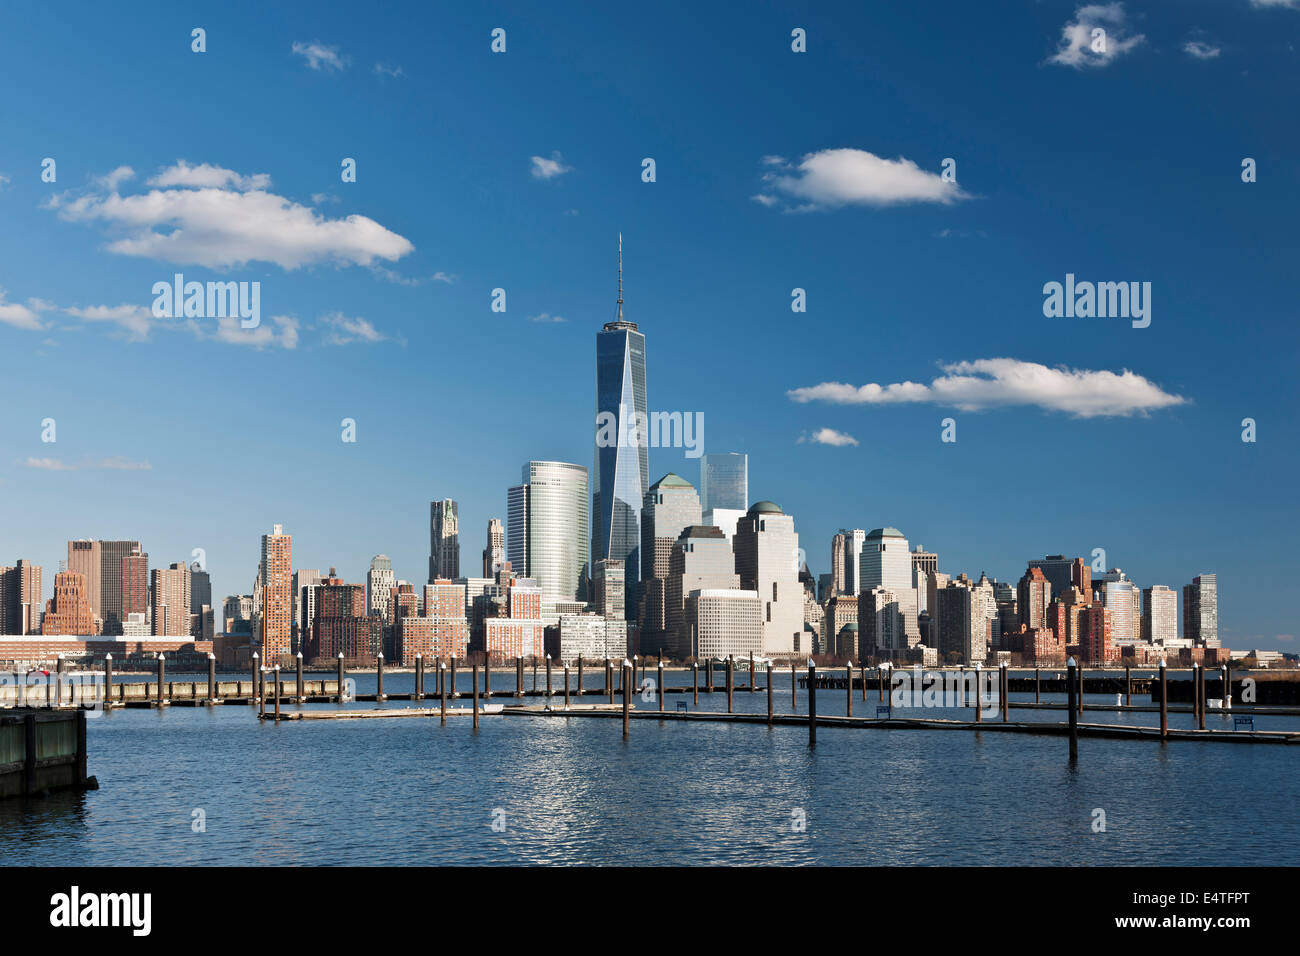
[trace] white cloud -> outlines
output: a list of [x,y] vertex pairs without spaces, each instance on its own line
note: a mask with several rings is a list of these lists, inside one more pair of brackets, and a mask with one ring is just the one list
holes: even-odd
[[141,305],[123,304],[116,306],[97,305],[83,308],[71,307],[64,310],[67,314],[92,322],[107,322],[116,324],[126,331],[130,340],[145,340],[153,326],[153,316],[150,308]]
[[120,455],[99,459],[84,459],[78,462],[65,462],[58,458],[46,457],[30,457],[18,463],[23,467],[49,471],[104,470],[151,470],[152,466],[149,462],[137,462]]
[[292,52],[303,57],[312,70],[344,70],[348,59],[340,54],[338,47],[326,45],[317,40],[310,43],[296,42],[292,43]]
[[531,173],[534,178],[546,180],[552,179],[572,171],[572,167],[564,163],[560,151],[554,151],[549,159],[535,155],[531,157]]
[[1278,7],[1292,9],[1300,9],[1300,0],[1251,0],[1251,5],[1258,8]]
[[33,298],[27,300],[27,304],[11,303],[6,301],[4,290],[0,288],[0,322],[26,331],[38,331],[44,328],[39,314],[51,308],[50,304],[38,299]]
[[228,344],[248,346],[260,349],[270,347],[293,349],[297,346],[299,337],[297,320],[286,316],[273,316],[270,325],[264,323],[254,328],[248,329],[241,328],[239,317],[218,318],[213,339]]
[[326,336],[325,341],[333,345],[345,345],[353,342],[374,343],[385,341],[388,337],[377,330],[369,320],[359,317],[349,317],[340,312],[336,312],[321,317],[321,321],[325,327],[331,330]]
[[[846,433],[827,427],[823,427],[812,433],[806,440],[816,444],[821,444],[836,447],[859,446],[858,440]],[[801,436],[798,443],[803,443],[806,439]]]
[[135,172],[131,167],[123,165],[118,167],[108,174],[95,178],[96,184],[102,188],[114,193],[122,182],[134,178]]
[[395,78],[405,77],[404,70],[400,65],[394,66],[384,63],[376,63],[374,67],[374,74]]
[[1188,40],[1183,47],[1184,52],[1196,59],[1212,59],[1218,57],[1221,52],[1220,48],[1199,40]]
[[527,317],[529,321],[540,323],[564,323],[568,321],[565,317],[544,312],[539,314]]
[[1010,406],[1033,406],[1082,418],[1144,414],[1157,409],[1184,404],[1189,400],[1166,392],[1147,379],[1128,370],[1120,372],[1069,369],[1006,358],[994,358],[945,364],[940,367],[946,374],[927,384],[904,382],[885,385],[869,384],[860,386],[831,382],[789,390],[786,394],[796,402],[826,401],[833,404],[868,405],[928,403],[971,411]]
[[[1075,12],[1075,20],[1064,25],[1057,53],[1049,58],[1049,62],[1080,69],[1084,67],[1105,67],[1118,57],[1131,51],[1145,41],[1144,34],[1129,35],[1126,12],[1121,1],[1103,4],[1091,4],[1078,7]],[[1093,36],[1096,30],[1104,31],[1102,36]]]
[[243,176],[231,170],[206,163],[193,166],[184,160],[179,160],[176,164],[163,170],[148,181],[148,185],[162,188],[179,187],[211,188],[220,189],[232,188],[239,191],[264,190],[270,187],[271,181],[269,174],[260,173],[249,176]]
[[768,207],[775,206],[779,200],[775,192],[803,202],[795,211],[831,208],[849,204],[876,206],[930,202],[948,204],[970,197],[953,182],[944,182],[938,173],[925,171],[908,159],[887,160],[867,151],[849,148],[836,148],[807,154],[794,166],[777,157],[764,157],[762,163],[774,169],[761,175],[767,191],[752,198]]
[[289,270],[319,263],[368,266],[378,259],[394,261],[414,250],[412,242],[360,214],[333,220],[284,197],[265,191],[271,181],[265,173],[246,176],[208,164],[192,166],[182,160],[153,178],[150,192],[124,196],[93,192],[73,198],[61,193],[45,203],[67,221],[104,223],[115,235],[106,246],[110,252],[217,269],[241,266],[252,261],[271,262]]

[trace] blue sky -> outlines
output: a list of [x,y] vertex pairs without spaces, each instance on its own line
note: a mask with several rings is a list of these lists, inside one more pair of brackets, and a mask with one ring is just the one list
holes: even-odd
[[[1102,549],[1140,585],[1180,586],[1202,571],[1218,571],[1224,643],[1296,650],[1294,365],[1300,2],[927,4],[923,20],[912,5],[669,5],[613,11],[582,5],[138,5],[129,17],[94,4],[6,8],[0,33],[0,223],[0,335],[5,413],[0,419],[0,561],[24,556],[47,566],[46,591],[70,537],[139,538],[159,566],[204,548],[217,595],[250,590],[260,535],[277,521],[294,535],[295,564],[361,578],[372,554],[389,553],[399,576],[419,583],[427,571],[428,500],[451,496],[461,503],[463,570],[475,571],[488,518],[504,516],[505,491],[531,457],[591,464],[595,331],[614,314],[616,234],[624,233],[626,315],[646,333],[650,408],[704,413],[706,450],[749,453],[751,498],[772,498],[793,515],[814,572],[826,571],[836,528],[893,525],[939,555],[943,570],[1017,580],[1029,558]],[[223,339],[215,319],[153,319],[151,287],[180,271],[190,280],[260,281],[263,326],[241,341]],[[1044,317],[1042,286],[1069,273],[1082,280],[1151,282],[1152,321]],[[954,365],[1013,359],[996,381],[949,385],[904,402],[795,401],[790,391],[840,383],[812,394],[854,398],[863,384],[932,383]],[[652,480],[670,469],[697,482],[697,461],[663,448],[651,451]],[[1098,24],[1109,33],[1104,56],[1070,40]],[[957,185],[936,180],[945,157],[956,159]],[[357,443],[340,441],[341,419],[357,420]],[[357,160],[357,182],[340,182],[342,158]],[[41,182],[42,158],[57,160],[57,183]],[[1257,161],[1258,182],[1242,183],[1242,158]],[[807,313],[791,313],[793,288],[806,289]],[[957,420],[957,442],[939,441],[945,417]],[[506,289],[507,312],[490,311],[492,289]],[[206,29],[206,53],[191,52],[192,28]],[[494,27],[506,29],[506,53],[489,50]],[[41,442],[42,419],[56,419],[57,442]],[[791,51],[792,29],[806,30],[807,53]],[[1257,421],[1258,441],[1240,440],[1245,417]],[[643,158],[655,159],[656,182],[641,181]],[[1085,395],[1109,413],[1081,417]]]

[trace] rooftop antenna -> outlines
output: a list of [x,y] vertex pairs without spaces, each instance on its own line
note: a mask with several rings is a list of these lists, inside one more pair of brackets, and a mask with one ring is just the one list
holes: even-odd
[[617,321],[622,322],[623,318],[622,275],[622,237],[620,231],[618,239],[618,274]]

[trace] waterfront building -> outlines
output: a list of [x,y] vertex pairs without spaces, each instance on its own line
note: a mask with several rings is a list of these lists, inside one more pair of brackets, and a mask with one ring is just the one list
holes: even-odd
[[786,656],[811,653],[812,647],[800,647],[806,633],[803,628],[803,588],[798,578],[799,539],[794,526],[794,519],[773,502],[764,500],[755,503],[738,523],[732,543],[735,556],[735,567],[742,589],[756,591],[763,603],[763,655],[768,656]]
[[55,574],[53,599],[47,602],[41,625],[41,635],[60,635],[91,636],[95,634],[95,617],[88,597],[85,577],[82,573],[73,571],[61,571]]
[[937,605],[939,621],[939,654],[941,659],[968,665],[985,661],[987,657],[987,624],[984,618],[982,600],[969,580],[964,574],[948,582],[947,586],[937,592]]
[[717,509],[737,510],[742,513],[748,508],[747,454],[730,452],[705,454],[700,459],[701,478],[700,491],[702,512]]
[[1081,664],[1085,666],[1106,664],[1119,660],[1120,656],[1118,648],[1112,638],[1112,629],[1114,620],[1119,617],[1111,607],[1095,604],[1082,611],[1080,650]]
[[[134,615],[145,617],[149,614],[149,593],[148,554],[143,552],[139,545],[135,545],[122,559],[122,586],[121,609],[123,623]],[[211,591],[209,585],[206,603],[211,604]]]
[[1193,642],[1195,646],[1210,648],[1220,647],[1218,628],[1217,593],[1217,574],[1207,573],[1193,578],[1192,582],[1183,588],[1184,616],[1184,628],[1183,637]]
[[381,554],[372,558],[367,575],[366,586],[366,608],[368,614],[376,614],[387,623],[392,621],[392,594],[397,582],[391,561],[387,555]]
[[359,663],[372,663],[382,649],[382,626],[379,618],[367,615],[364,586],[359,584],[346,584],[332,567],[322,583],[315,587],[316,614],[304,656],[307,660],[333,663],[340,653],[348,661]]
[[155,568],[151,574],[151,608],[153,637],[191,634],[191,575],[189,567],[183,562],[178,562],[165,569]]
[[702,518],[699,498],[690,483],[670,472],[651,486],[643,501],[642,514],[642,554],[643,586],[641,590],[642,607],[638,616],[641,625],[640,636],[645,647],[659,646],[664,640],[668,625],[666,597],[666,584],[673,551],[681,534],[686,528],[701,525]]
[[3,634],[21,636],[40,632],[43,585],[42,581],[43,571],[42,567],[24,559],[19,559],[14,567],[0,567],[0,630]]
[[645,338],[635,323],[623,320],[621,239],[620,235],[617,310],[615,320],[605,324],[596,337],[596,411],[594,465],[592,476],[591,562],[611,558],[625,561],[628,613],[634,615],[639,604],[639,584],[641,580],[641,507],[649,487],[648,420]]
[[665,630],[662,636],[643,635],[641,650],[643,654],[665,654],[682,660],[692,654],[692,637],[686,617],[686,600],[691,592],[699,590],[739,588],[742,580],[736,571],[734,554],[721,530],[711,526],[695,525],[683,529],[672,551],[665,586]]
[[522,467],[522,484],[509,489],[506,540],[507,560],[515,574],[535,580],[540,585],[544,601],[550,604],[586,599],[588,528],[588,477],[586,468],[575,464],[553,461],[532,461]]
[[628,654],[628,622],[622,618],[607,617],[596,614],[577,613],[560,615],[556,626],[546,628],[547,636],[546,652],[555,660],[573,662],[580,656],[593,665],[607,657],[622,661]]
[[922,546],[918,545],[911,551],[912,569],[912,586],[917,595],[918,616],[921,612],[928,611],[928,591],[927,582],[929,573],[937,571],[937,553],[925,551]]
[[450,498],[430,503],[430,536],[429,583],[441,578],[451,580],[460,576],[460,553],[458,529],[458,503]]
[[1026,629],[1038,629],[1046,626],[1047,611],[1052,599],[1052,585],[1041,568],[1030,564],[1017,586],[1019,611],[1019,621]]
[[907,540],[898,529],[890,527],[873,529],[866,537],[860,561],[859,589],[882,587],[893,592],[899,603],[907,646],[911,647],[921,640],[917,620],[917,598],[912,586],[912,562]]
[[857,598],[858,609],[856,618],[858,642],[857,652],[859,659],[892,657],[894,651],[907,649],[901,611],[896,594],[883,587],[876,587],[861,592]]
[[625,569],[622,561],[614,559],[605,559],[595,563],[592,580],[593,603],[596,613],[604,617],[625,620]]
[[1177,610],[1177,592],[1166,586],[1154,585],[1142,590],[1143,602],[1141,637],[1144,643],[1165,644],[1178,637]]
[[297,636],[297,650],[302,650],[311,632],[316,606],[316,594],[315,587],[322,583],[324,579],[318,569],[300,569],[293,574],[292,582],[294,623]]
[[859,598],[846,593],[833,595],[826,603],[822,625],[820,646],[815,650],[821,654],[834,655],[841,653],[838,649],[838,636],[845,626],[850,623],[857,624],[859,609]]
[[738,660],[747,659],[752,654],[756,657],[763,655],[763,629],[762,625],[763,603],[756,591],[730,588],[704,588],[691,591],[687,596],[684,609],[685,626],[690,637],[688,655],[697,659],[734,657]]
[[403,666],[413,666],[417,655],[421,655],[427,663],[438,657],[447,658],[452,655],[464,659],[469,645],[469,631],[466,612],[464,586],[446,579],[437,579],[423,588],[423,608],[420,614],[403,615],[400,622],[400,658]]
[[254,636],[255,643],[261,648],[261,659],[264,665],[271,666],[289,657],[292,652],[292,537],[284,533],[282,524],[274,524],[271,532],[261,536],[261,557],[258,576],[260,595],[259,606],[255,608],[257,627]]
[[139,541],[113,540],[82,540],[68,541],[67,569],[82,574],[86,583],[86,594],[91,606],[93,616],[100,620],[100,630],[95,633],[118,634],[123,616],[123,559],[138,551]]

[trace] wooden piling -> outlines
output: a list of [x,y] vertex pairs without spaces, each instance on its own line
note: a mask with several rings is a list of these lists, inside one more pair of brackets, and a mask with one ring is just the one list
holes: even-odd
[[456,654],[450,655],[450,664],[449,675],[450,685],[449,694],[453,700],[459,697],[456,681]]
[[569,673],[569,665],[566,661],[564,664],[564,704],[566,712],[570,706]]
[[157,703],[160,708],[165,704],[164,692],[165,664],[165,654],[159,653],[157,659],[157,679],[158,683],[157,692]]
[[260,714],[265,714],[265,668],[259,667],[257,675],[257,700]]
[[473,726],[476,730],[479,725],[479,699],[478,676],[478,665],[474,664],[472,668],[473,708]]
[[1040,670],[1037,666],[1035,669],[1035,703],[1040,703]]
[[693,705],[697,706],[699,701],[699,684],[698,661],[692,662]]
[[1198,670],[1199,688],[1199,716],[1198,729],[1202,731],[1206,729],[1205,724],[1206,720],[1207,698],[1206,667],[1200,667]]
[[792,660],[791,665],[791,679],[792,701],[792,709],[797,709],[797,677],[796,664]]
[[878,698],[879,702],[884,702],[884,670],[883,665],[878,665]]
[[726,666],[727,713],[733,713],[734,693],[734,660],[732,656],[728,655]]
[[706,692],[711,695],[714,691],[713,678],[713,658],[711,656],[706,659]]
[[1131,671],[1131,665],[1125,664],[1125,705],[1131,705],[1132,690]]
[[809,746],[813,747],[816,743],[816,664],[810,659],[808,666],[807,678],[808,700],[808,722]]
[[105,709],[108,709],[108,705],[111,701],[112,679],[112,653],[105,654],[104,673],[104,693]]
[[209,651],[207,656],[208,660],[208,701],[214,703],[217,699],[216,672],[216,662],[215,655]]
[[1223,691],[1222,695],[1223,707],[1226,710],[1231,708],[1231,698],[1232,700],[1231,690],[1230,675],[1228,665],[1224,664],[1221,668]]
[[515,697],[520,698],[524,697],[524,668],[522,656],[516,657],[516,686]]
[[1159,667],[1160,701],[1160,734],[1162,741],[1168,738],[1168,709],[1167,694],[1168,690],[1166,668],[1166,662],[1162,658]]
[[756,688],[755,683],[755,664],[753,651],[751,651],[749,655],[749,692],[755,692]]
[[662,714],[665,710],[664,665],[662,656],[659,656],[657,664],[657,681],[659,710]]
[[981,665],[977,662],[974,666],[974,697],[975,723],[982,723],[982,687],[981,685],[982,673]]
[[1082,714],[1084,707],[1084,667],[1080,661],[1077,672],[1078,686],[1077,696],[1078,712]]
[[851,662],[846,667],[846,678],[847,690],[846,694],[847,708],[847,716],[853,717],[853,668]]
[[417,652],[415,660],[415,667],[416,671],[415,680],[415,699],[420,700],[424,699],[424,680],[423,655]]
[[632,666],[631,662],[625,660],[620,670],[623,694],[622,727],[623,738],[627,739],[629,735],[629,726],[630,720],[629,716],[631,703],[631,670]]
[[606,657],[605,662],[605,688],[609,704],[614,704],[614,699],[613,674],[612,662],[610,658]]
[[274,689],[274,708],[275,718],[278,723],[281,713],[281,704],[280,667],[277,663],[273,671]]
[[[260,656],[256,651],[252,653],[250,660],[252,671],[251,675],[252,682],[256,697],[260,698],[261,694],[261,677]],[[255,699],[249,702],[256,704],[257,700]]]
[[766,663],[767,703],[767,715],[769,727],[773,722],[774,709],[773,702],[773,685],[772,676],[773,670],[770,658]]
[[445,726],[446,722],[447,698],[446,665],[439,659],[438,663],[439,673],[440,704],[441,710],[440,719],[440,723]]
[[549,709],[552,699],[552,663],[549,653],[545,657],[546,683],[546,705]]
[[386,699],[383,682],[384,672],[384,656],[381,650],[378,655],[376,660],[377,674],[377,694],[376,698],[377,702],[381,702]]
[[579,654],[577,662],[577,680],[576,695],[580,698],[583,694],[583,655]]
[[1001,687],[1000,691],[1002,706],[1004,723],[1009,721],[1009,670],[1008,665],[1004,662],[1001,666]]
[[861,699],[864,703],[867,699],[867,667],[864,658],[860,664],[859,668],[860,672],[861,688]]
[[1072,762],[1077,760],[1078,736],[1078,713],[1075,706],[1076,684],[1076,665],[1073,658],[1069,658],[1067,664],[1067,680],[1068,690],[1067,707],[1069,715],[1069,757]]

